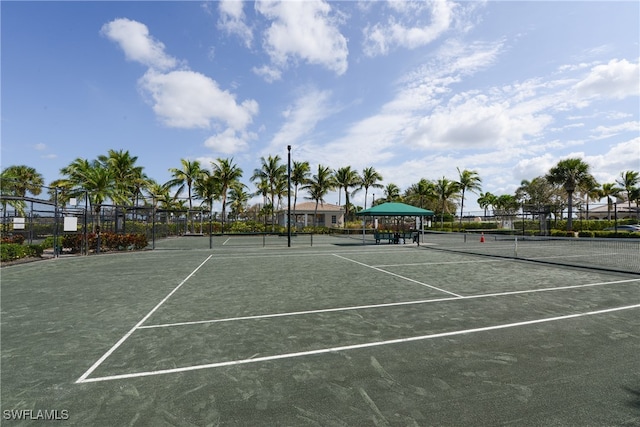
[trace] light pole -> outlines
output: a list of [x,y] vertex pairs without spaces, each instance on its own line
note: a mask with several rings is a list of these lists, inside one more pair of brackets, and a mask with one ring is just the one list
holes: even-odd
[[288,198],[287,219],[287,229],[288,247],[291,247],[291,188],[291,145],[287,145],[288,155],[288,172],[287,176],[288,188]]

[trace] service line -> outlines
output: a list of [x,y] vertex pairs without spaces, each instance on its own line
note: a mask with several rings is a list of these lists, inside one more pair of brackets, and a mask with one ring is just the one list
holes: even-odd
[[185,283],[214,255],[211,254],[183,280],[163,299],[132,328],[117,342],[99,359],[75,382],[78,383],[86,382],[88,376],[92,373],[123,343],[150,317],[151,317],[158,308],[162,305]]
[[408,281],[414,283],[448,294],[459,298],[463,298],[462,296],[452,292],[430,285],[407,277],[391,272],[385,270],[380,268],[368,265],[337,254],[333,254],[334,256],[371,269]]
[[398,344],[459,335],[490,331],[550,322],[627,310],[640,308],[640,304],[632,305],[588,312],[520,322],[477,328],[440,333],[405,338],[359,344],[342,346],[306,351],[267,356],[198,365],[151,371],[123,374],[92,378],[80,378],[76,383],[100,382],[113,380],[144,377],[214,368],[233,366],[277,360],[331,353],[388,345]]

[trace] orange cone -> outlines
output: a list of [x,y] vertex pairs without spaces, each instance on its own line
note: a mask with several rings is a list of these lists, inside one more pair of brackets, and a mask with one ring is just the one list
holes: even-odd
[[486,242],[485,241],[484,233],[483,232],[481,233],[480,242],[482,243]]

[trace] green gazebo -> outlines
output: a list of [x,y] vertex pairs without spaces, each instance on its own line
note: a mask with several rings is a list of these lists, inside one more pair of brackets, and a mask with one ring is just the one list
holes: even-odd
[[434,212],[430,210],[420,208],[407,204],[395,202],[387,202],[356,213],[357,216],[392,216],[407,217],[405,216],[418,217],[433,216]]
[[[403,203],[395,202],[387,202],[361,211],[356,213],[357,216],[368,217],[426,217],[433,216],[434,212],[430,210],[420,208]],[[363,225],[363,244],[365,240],[365,228]]]

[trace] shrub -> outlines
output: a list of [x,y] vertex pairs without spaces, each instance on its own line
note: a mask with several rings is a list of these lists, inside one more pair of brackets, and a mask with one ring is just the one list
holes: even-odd
[[227,231],[234,233],[262,232],[266,231],[263,223],[258,222],[254,221],[236,221],[229,226],[225,225],[226,232]]
[[575,232],[571,231],[560,230],[556,229],[552,229],[551,232],[551,236],[556,237],[576,237],[576,236]]
[[[146,234],[120,234],[106,232],[101,233],[100,248],[101,251],[108,251],[113,250],[118,251],[133,250],[131,249],[139,250],[144,249],[148,244],[148,240]],[[62,237],[62,246],[71,250],[72,253],[77,253],[81,251],[83,234],[67,234]],[[87,234],[88,246],[91,250],[96,250],[97,246],[97,235],[94,233]]]
[[53,236],[47,236],[41,245],[44,249],[53,248],[54,243],[54,239]]
[[43,254],[43,249],[41,245],[23,245],[15,243],[3,243],[0,247],[0,259],[2,262],[6,262],[28,257],[39,257]]
[[328,234],[332,231],[329,228],[320,226],[314,226],[316,227],[311,226],[307,226],[302,229],[302,231],[306,233],[321,234]]
[[2,243],[5,244],[5,243],[12,244],[17,244],[22,245],[25,239],[24,235],[18,234],[13,234],[15,235],[7,236],[3,236],[2,239]]
[[472,230],[493,230],[498,229],[498,223],[494,222],[466,222],[464,223],[455,225],[459,228],[461,228],[461,231]]

